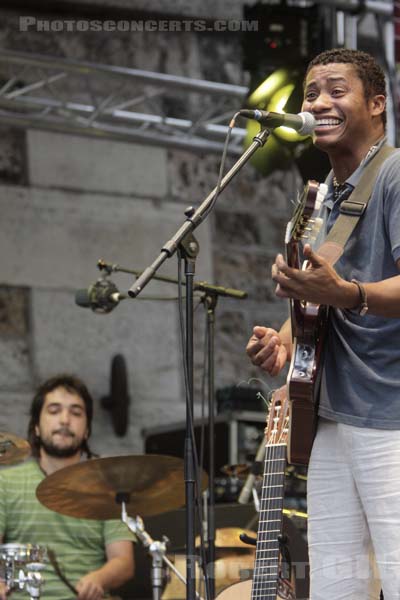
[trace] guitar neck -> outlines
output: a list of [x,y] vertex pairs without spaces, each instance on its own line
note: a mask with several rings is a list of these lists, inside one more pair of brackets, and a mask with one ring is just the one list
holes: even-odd
[[266,445],[266,452],[261,500],[257,543],[251,600],[276,600],[279,572],[279,536],[282,530],[282,516],[284,489],[284,480],[286,461],[286,444]]

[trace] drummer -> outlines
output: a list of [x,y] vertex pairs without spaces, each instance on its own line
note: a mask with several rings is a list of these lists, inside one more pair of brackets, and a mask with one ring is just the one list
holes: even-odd
[[[101,600],[109,590],[117,588],[133,577],[134,567],[132,535],[123,523],[117,520],[105,521],[73,518],[51,511],[38,502],[35,493],[38,484],[47,476],[58,470],[91,457],[88,441],[91,431],[93,404],[91,395],[82,381],[72,375],[58,375],[44,382],[38,389],[31,406],[28,436],[32,449],[33,458],[20,465],[4,469],[0,473],[0,530],[2,543],[37,544],[53,551],[61,573],[61,579],[52,563],[43,572],[44,584],[41,596],[44,600]],[[0,582],[0,600],[4,600],[9,592],[4,582]],[[76,589],[77,595],[68,588],[68,582]]]

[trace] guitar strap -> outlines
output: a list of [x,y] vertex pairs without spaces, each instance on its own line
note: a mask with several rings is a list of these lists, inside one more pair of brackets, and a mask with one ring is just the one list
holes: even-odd
[[326,259],[332,267],[343,254],[345,245],[353,232],[359,220],[364,213],[366,209],[380,168],[383,162],[397,149],[391,146],[383,145],[366,166],[358,183],[348,198],[341,203],[340,208],[340,213],[324,242],[316,252]]

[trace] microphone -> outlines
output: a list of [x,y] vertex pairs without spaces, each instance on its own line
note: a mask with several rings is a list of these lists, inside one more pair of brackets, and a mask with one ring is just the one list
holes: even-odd
[[251,467],[249,475],[248,475],[244,485],[238,498],[238,503],[243,504],[247,504],[251,495],[257,475],[262,474],[262,462],[264,458],[265,454],[265,439],[263,438],[260,444],[253,464]]
[[239,110],[239,116],[257,121],[261,124],[273,129],[282,126],[289,127],[298,131],[300,135],[306,136],[311,134],[314,130],[316,126],[316,122],[312,114],[308,112],[302,112],[298,114],[287,114],[265,111],[257,109],[253,110],[245,109]]
[[75,292],[75,302],[79,307],[90,308],[95,312],[99,314],[106,314],[110,312],[118,305],[121,300],[127,298],[126,294],[121,294],[118,290],[116,286],[112,281],[101,278],[91,285],[86,289],[80,289]]

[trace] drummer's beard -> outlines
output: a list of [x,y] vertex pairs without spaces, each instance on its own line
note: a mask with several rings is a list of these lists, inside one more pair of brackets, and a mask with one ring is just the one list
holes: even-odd
[[70,432],[71,440],[71,444],[68,446],[60,446],[54,443],[52,436],[44,437],[40,438],[40,447],[50,456],[58,458],[69,458],[82,453],[83,446],[85,439],[77,438],[76,435]]

